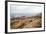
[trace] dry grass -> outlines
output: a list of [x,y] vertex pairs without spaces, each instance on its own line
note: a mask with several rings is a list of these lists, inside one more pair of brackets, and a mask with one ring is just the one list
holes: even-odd
[[40,28],[42,23],[42,17],[40,16],[34,16],[30,17],[26,17],[22,19],[23,18],[11,20],[11,25],[10,23],[11,29],[17,29],[21,28],[19,29],[24,28]]

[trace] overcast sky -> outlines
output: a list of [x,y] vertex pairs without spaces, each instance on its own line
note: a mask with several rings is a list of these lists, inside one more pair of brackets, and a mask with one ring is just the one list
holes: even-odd
[[14,13],[14,17],[16,14],[16,16],[19,15],[17,16],[24,15],[29,15],[30,13],[30,16],[35,15],[42,12],[42,8],[44,7],[32,6],[21,6],[11,5],[11,6],[10,10],[11,8],[10,15],[12,15],[12,17]]

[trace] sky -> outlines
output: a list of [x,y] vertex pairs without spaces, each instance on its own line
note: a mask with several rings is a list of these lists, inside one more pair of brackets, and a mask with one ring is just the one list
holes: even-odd
[[13,16],[30,16],[35,15],[42,12],[42,8],[44,7],[34,6],[30,5],[30,6],[18,5],[11,5],[10,10],[10,15]]

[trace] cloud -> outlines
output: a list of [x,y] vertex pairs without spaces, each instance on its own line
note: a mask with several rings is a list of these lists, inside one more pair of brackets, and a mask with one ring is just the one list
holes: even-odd
[[11,5],[11,14],[17,14],[15,15],[20,14],[27,14],[36,15],[38,13],[42,12],[43,8],[42,10],[43,7],[31,6],[21,6]]

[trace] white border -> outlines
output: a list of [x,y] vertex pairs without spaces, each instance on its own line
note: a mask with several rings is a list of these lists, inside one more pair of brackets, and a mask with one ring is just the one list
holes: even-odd
[[[12,2],[8,2],[8,8],[7,6],[8,10],[8,24],[7,22],[8,26],[7,24],[8,32],[16,32],[27,31],[35,31],[40,30],[44,30],[44,4],[38,4],[26,3],[20,3]],[[17,4],[26,5],[34,5],[38,6],[39,5],[43,7],[42,16],[42,28],[34,28],[22,29],[10,29],[10,4],[15,4],[19,5]]]

